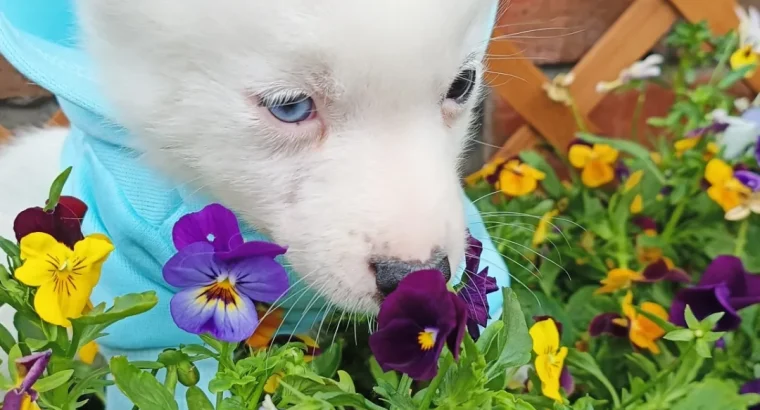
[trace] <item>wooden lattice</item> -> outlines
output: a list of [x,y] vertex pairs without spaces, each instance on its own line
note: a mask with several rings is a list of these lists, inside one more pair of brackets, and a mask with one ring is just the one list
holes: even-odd
[[[736,0],[634,0],[631,5],[571,71],[576,76],[570,90],[580,115],[592,132],[599,128],[587,118],[604,96],[596,91],[596,84],[601,81],[608,81],[617,77],[619,72],[644,56],[668,31],[674,22],[680,17],[693,22],[705,21],[716,34],[724,34],[736,28],[739,22],[735,12]],[[549,99],[542,86],[551,81],[532,62],[524,58],[489,60],[487,80],[493,85],[493,91],[507,102],[527,123],[516,131],[496,153],[494,157],[509,157],[534,146],[543,139],[561,151],[567,148],[577,131],[577,123],[570,108]],[[521,56],[519,48],[508,40],[491,41],[489,55]],[[746,82],[755,91],[760,91],[760,72]],[[523,79],[505,82],[499,73],[505,73]],[[498,28],[494,31],[494,39],[502,34]]]

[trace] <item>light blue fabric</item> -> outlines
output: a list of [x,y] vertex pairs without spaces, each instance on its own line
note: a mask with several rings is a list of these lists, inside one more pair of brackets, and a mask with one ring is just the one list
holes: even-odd
[[[81,198],[90,207],[83,226],[85,233],[103,232],[113,239],[116,249],[104,266],[101,280],[93,295],[93,301],[111,303],[114,297],[128,293],[153,290],[158,293],[159,305],[144,315],[120,322],[108,330],[109,335],[99,340],[106,355],[122,354],[133,360],[153,360],[163,348],[198,342],[197,336],[185,333],[173,324],[168,307],[173,291],[161,279],[161,266],[174,252],[171,237],[172,226],[181,215],[199,210],[212,200],[177,186],[142,164],[127,132],[109,119],[110,109],[99,93],[88,56],[79,48],[77,24],[70,0],[0,0],[0,52],[27,77],[54,93],[72,124],[71,131],[62,155],[62,167],[73,166],[66,193]],[[319,319],[319,309],[325,305],[314,293],[297,287],[290,293],[295,296],[282,305],[288,310],[283,332],[306,331]],[[506,266],[489,238],[479,214],[472,203],[467,201],[467,218],[470,231],[485,244],[480,268],[487,266],[500,286],[509,286]],[[108,391],[108,410],[131,409],[131,404],[115,389]],[[489,295],[493,318],[500,314],[502,301],[500,292]],[[201,386],[206,386],[215,369],[212,363],[203,363],[200,367],[203,379]],[[244,228],[247,239],[266,239],[251,228]],[[185,409],[184,392],[179,391],[178,399]],[[455,280],[460,280],[463,266],[459,267]]]

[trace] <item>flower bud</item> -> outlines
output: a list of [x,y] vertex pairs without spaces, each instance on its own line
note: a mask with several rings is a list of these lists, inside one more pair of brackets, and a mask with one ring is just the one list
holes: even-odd
[[187,361],[183,361],[178,364],[177,369],[177,373],[179,382],[183,385],[188,387],[195,386],[199,382],[200,376],[199,372],[197,368],[192,362]]

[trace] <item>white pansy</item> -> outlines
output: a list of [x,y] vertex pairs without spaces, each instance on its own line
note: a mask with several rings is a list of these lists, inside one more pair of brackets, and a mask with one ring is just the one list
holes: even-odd
[[760,134],[760,107],[751,107],[739,117],[730,115],[724,110],[720,109],[714,111],[711,115],[712,121],[728,124],[728,127],[718,139],[719,146],[724,149],[724,154],[725,158],[730,160],[738,157],[745,153],[752,145],[756,143]]
[[599,82],[596,87],[597,92],[603,93],[611,91],[635,80],[642,80],[659,77],[662,73],[661,65],[664,63],[664,57],[659,54],[652,54],[644,59],[636,62],[621,71],[617,79],[610,82]]
[[735,9],[736,14],[739,20],[739,25],[738,29],[741,46],[751,46],[755,52],[760,52],[760,12],[754,7],[750,7],[746,10],[738,5]]

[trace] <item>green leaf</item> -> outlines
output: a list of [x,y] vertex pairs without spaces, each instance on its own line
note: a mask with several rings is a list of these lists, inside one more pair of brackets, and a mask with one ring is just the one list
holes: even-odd
[[757,68],[757,64],[749,64],[736,70],[732,71],[723,78],[720,81],[717,85],[717,88],[721,90],[725,90],[731,87],[738,82],[744,79],[746,75]]
[[237,397],[232,398],[228,398],[223,401],[220,406],[217,410],[247,410],[246,406],[241,402],[241,398]]
[[314,371],[319,375],[326,378],[332,378],[338,370],[342,360],[343,347],[342,342],[338,341],[331,345],[313,360],[312,363]]
[[705,331],[708,332],[713,330],[719,321],[725,314],[725,312],[718,312],[708,316],[700,322],[699,327],[700,328]]
[[206,395],[201,389],[195,386],[188,388],[186,393],[186,397],[188,405],[188,410],[215,410],[211,402]]
[[19,257],[20,253],[19,247],[16,243],[9,240],[1,236],[0,237],[0,248],[7,256],[14,257]]
[[388,386],[394,390],[398,387],[399,381],[399,374],[393,371],[384,372],[373,355],[369,360],[369,364],[370,372],[378,385],[384,383]]
[[664,338],[665,339],[673,341],[682,341],[684,342],[693,340],[695,336],[692,330],[688,329],[678,329],[670,332],[665,335]]
[[5,353],[9,353],[10,349],[17,343],[15,339],[10,332],[4,325],[0,325],[0,347]]
[[687,304],[685,311],[685,318],[687,325],[689,329],[695,330],[700,328],[700,323],[699,321],[693,313],[692,308],[688,305]]
[[61,194],[67,180],[72,170],[72,167],[68,167],[55,179],[51,186],[47,203],[44,210],[48,212],[54,210],[60,199]]
[[620,407],[620,399],[615,389],[610,381],[604,374],[595,360],[589,353],[579,351],[575,349],[570,349],[567,358],[567,364],[572,367],[575,367],[590,374],[602,383],[609,393],[613,401],[615,409],[616,408]]
[[606,144],[620,151],[626,152],[641,161],[649,171],[653,175],[663,184],[667,181],[664,176],[657,166],[652,162],[649,151],[641,145],[632,141],[621,139],[614,139],[601,137],[586,133],[579,133],[580,138],[592,144]]
[[105,304],[101,304],[86,315],[71,321],[75,324],[82,325],[109,325],[125,318],[141,314],[150,310],[157,304],[158,299],[154,290],[142,293],[135,293],[117,297],[114,299],[114,303],[112,307],[104,311]]
[[111,370],[115,384],[123,394],[139,408],[144,409],[178,410],[178,406],[172,394],[153,376],[149,373],[141,371],[136,367],[130,364],[124,356],[116,356],[111,359],[110,364]]
[[522,161],[544,173],[546,175],[545,179],[541,181],[541,185],[552,198],[560,198],[563,194],[564,189],[559,179],[551,166],[547,162],[542,155],[534,151],[524,151],[519,154]]
[[64,370],[51,375],[40,379],[34,383],[33,388],[40,393],[50,391],[63,385],[70,380],[74,373],[73,368],[68,370]]
[[687,395],[673,405],[668,407],[672,410],[745,410],[758,398],[751,395],[739,395],[738,386],[728,380],[707,379],[702,382],[688,386]]
[[499,348],[500,353],[498,357],[495,361],[490,363],[486,371],[487,380],[491,380],[499,377],[510,368],[524,365],[530,361],[532,348],[532,340],[528,332],[528,328],[519,302],[514,292],[509,288],[503,288],[503,295],[504,304],[501,321],[504,322],[504,331],[499,333]]
[[697,340],[695,345],[696,351],[698,355],[704,358],[711,358],[712,354],[708,342],[704,340]]
[[192,344],[192,345],[183,346],[180,350],[186,354],[191,355],[202,356],[215,357],[218,355],[212,351],[204,346]]
[[22,357],[22,353],[19,345],[15,344],[10,350],[8,356],[8,361],[7,366],[9,374],[11,380],[15,382],[18,378],[18,371],[16,367],[15,361]]

